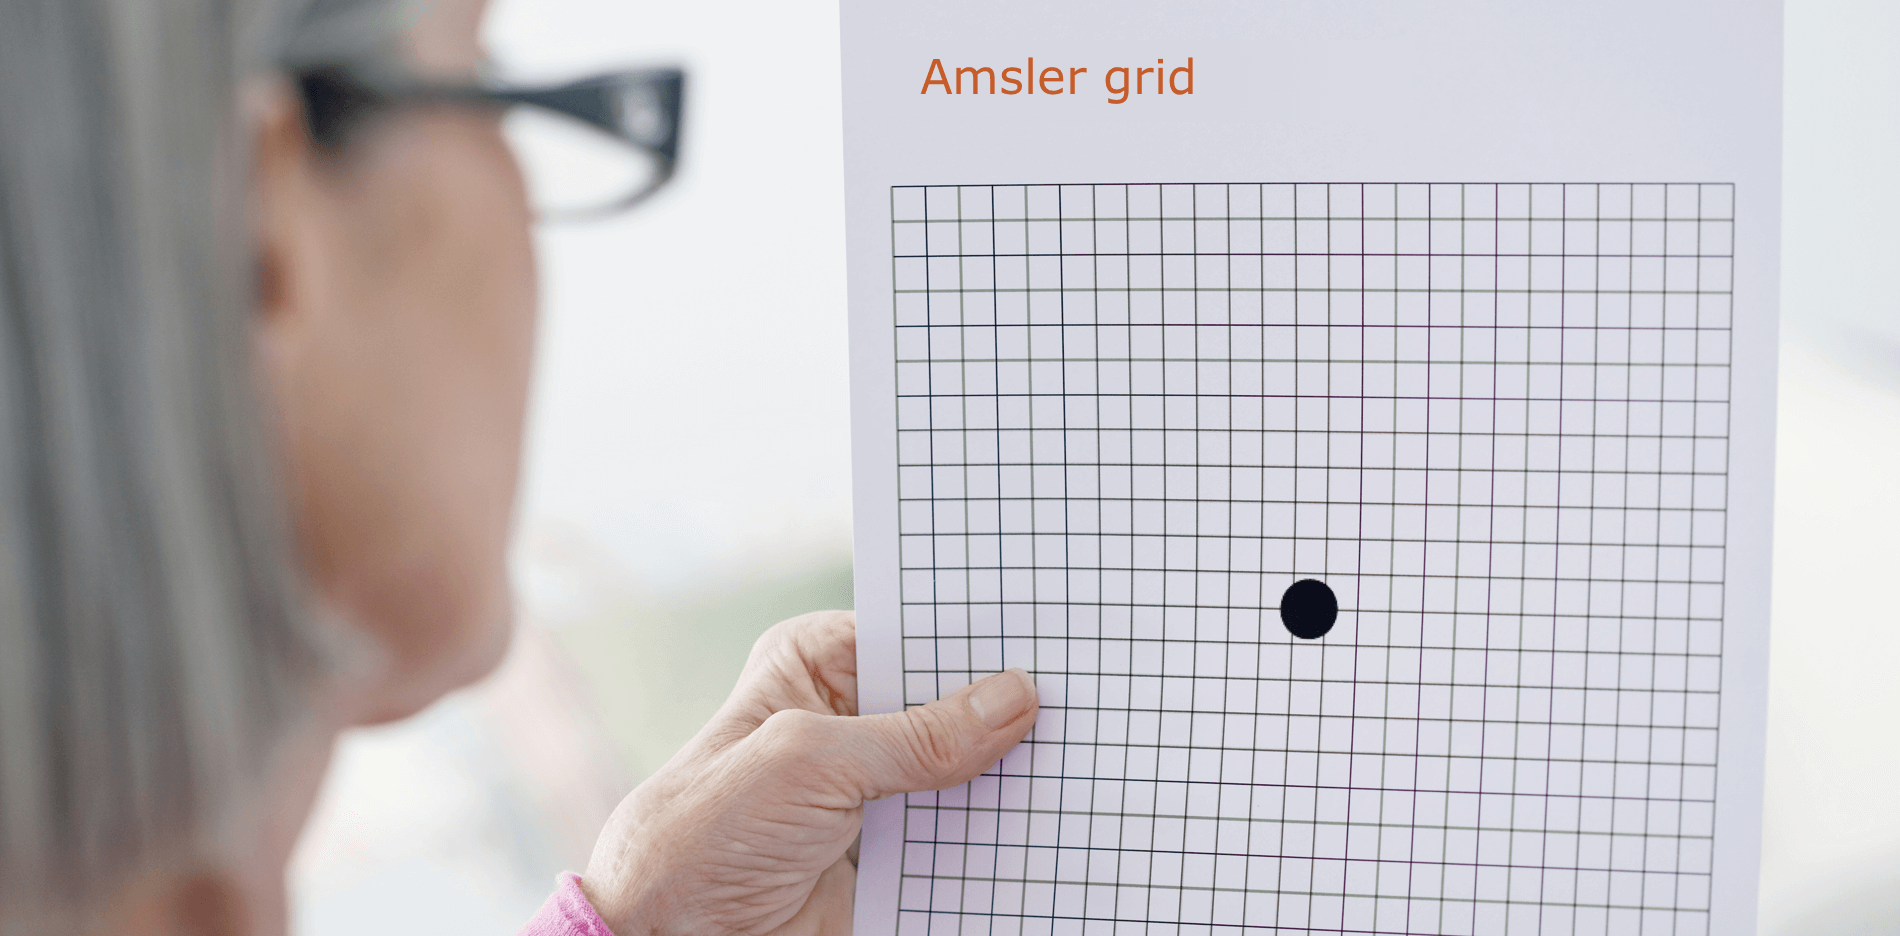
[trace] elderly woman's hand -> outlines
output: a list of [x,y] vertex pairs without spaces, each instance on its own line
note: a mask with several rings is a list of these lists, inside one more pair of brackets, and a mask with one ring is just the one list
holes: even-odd
[[695,934],[850,934],[855,879],[855,847],[865,801],[905,792],[946,788],[967,781],[995,762],[1027,733],[1037,713],[1034,687],[1026,673],[1014,670],[993,676],[931,704],[897,714],[857,716],[855,622],[850,612],[821,612],[780,623],[759,640],[732,696],[710,723],[669,762],[623,801],[603,831],[581,882],[584,892],[616,936]]

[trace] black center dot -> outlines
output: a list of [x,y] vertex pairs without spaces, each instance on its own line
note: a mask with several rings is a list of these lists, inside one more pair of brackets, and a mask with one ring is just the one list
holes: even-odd
[[1338,602],[1332,590],[1324,583],[1315,579],[1304,579],[1294,583],[1283,594],[1279,610],[1280,617],[1286,629],[1296,637],[1307,640],[1316,639],[1328,633],[1333,627],[1338,615]]

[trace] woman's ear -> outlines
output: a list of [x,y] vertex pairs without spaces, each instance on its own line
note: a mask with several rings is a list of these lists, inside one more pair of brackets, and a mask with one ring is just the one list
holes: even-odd
[[309,270],[304,270],[307,239],[299,228],[309,216],[314,155],[300,103],[293,84],[283,77],[259,78],[243,87],[240,98],[249,141],[250,183],[250,244],[254,274],[256,311],[266,332],[271,323],[294,317]]

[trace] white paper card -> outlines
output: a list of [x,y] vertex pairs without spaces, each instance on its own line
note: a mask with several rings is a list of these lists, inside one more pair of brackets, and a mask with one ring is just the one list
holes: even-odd
[[1259,932],[1417,934],[1745,934],[1754,933],[1766,674],[1779,239],[1780,5],[1772,2],[1421,3],[842,2],[861,704],[869,712],[919,704],[1010,665],[1035,674],[1045,707],[1031,739],[971,785],[874,803],[866,815],[856,921],[862,936]]

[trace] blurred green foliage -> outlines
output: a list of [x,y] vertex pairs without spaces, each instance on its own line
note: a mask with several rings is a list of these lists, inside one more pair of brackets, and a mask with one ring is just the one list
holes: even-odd
[[756,639],[776,622],[811,611],[853,606],[851,559],[846,553],[827,556],[791,570],[750,576],[742,574],[662,597],[630,600],[593,621],[561,627],[557,636],[585,673],[606,722],[636,779],[651,775],[704,725],[730,693]]

